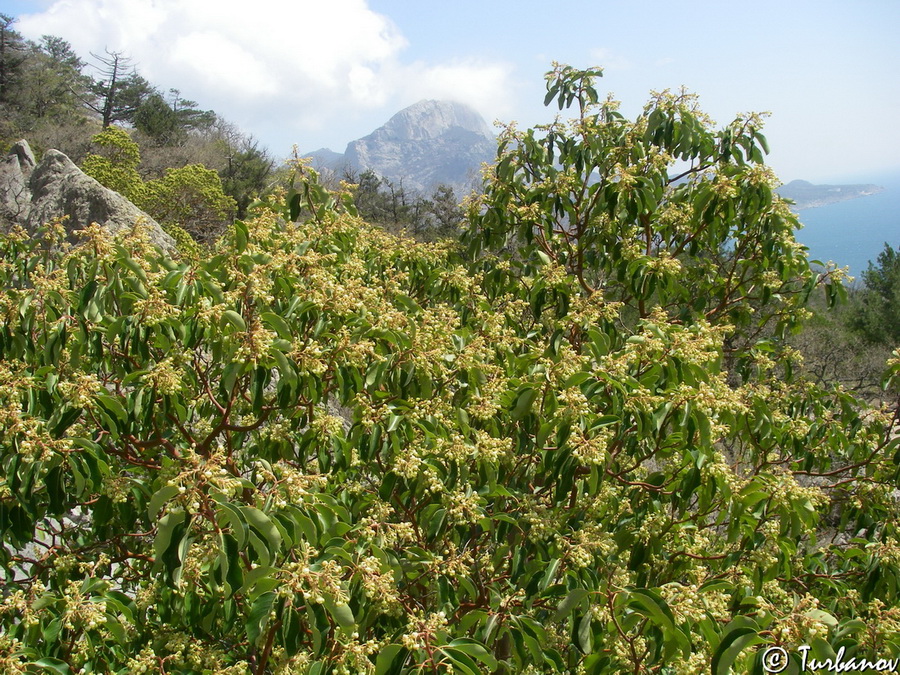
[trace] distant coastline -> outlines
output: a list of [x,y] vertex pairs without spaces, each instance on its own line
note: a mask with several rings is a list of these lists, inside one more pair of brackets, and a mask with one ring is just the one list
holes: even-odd
[[816,185],[804,180],[794,180],[778,189],[778,193],[782,197],[793,201],[792,210],[797,211],[825,206],[866,196],[877,194],[884,191],[884,187],[872,184],[834,185]]
[[[851,274],[859,279],[870,261],[874,261],[884,248],[885,243],[894,248],[900,247],[900,169],[890,169],[884,171],[844,178],[856,188],[861,188],[860,192],[835,195],[835,199],[819,208],[808,206],[798,215],[804,227],[795,234],[798,241],[808,247],[810,259],[825,262],[832,260],[839,266],[849,266]],[[868,195],[863,192],[873,188],[877,188]],[[793,205],[792,209],[798,212],[798,205]]]

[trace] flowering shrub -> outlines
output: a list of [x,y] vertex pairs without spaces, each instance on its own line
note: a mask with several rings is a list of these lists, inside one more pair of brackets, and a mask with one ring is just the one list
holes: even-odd
[[179,243],[186,252],[192,252],[196,247],[192,240],[206,242],[217,237],[232,220],[238,206],[233,198],[224,194],[221,180],[216,172],[199,164],[192,164],[178,168],[169,168],[162,177],[144,182],[136,169],[141,161],[139,147],[122,128],[110,127],[95,135],[92,140],[102,154],[89,154],[82,164],[83,171],[103,185],[120,193],[159,222]]
[[137,168],[141,161],[139,147],[130,137],[127,131],[118,127],[112,126],[91,137],[92,141],[98,152],[87,155],[81,165],[82,170],[89,176],[135,203],[140,202],[144,196],[144,185]]
[[218,173],[199,164],[192,164],[179,168],[169,168],[161,178],[146,182],[140,206],[165,227],[179,226],[198,241],[207,242],[217,237],[232,220],[237,207],[233,198],[224,193]]
[[[897,453],[891,414],[808,383],[781,339],[802,313],[803,294],[820,282],[840,288],[836,274],[812,275],[790,232],[795,223],[760,166],[762,139],[752,119],[715,131],[685,97],[658,95],[636,122],[627,122],[595,96],[591,73],[560,67],[548,78],[548,100],[580,104],[578,119],[522,134],[508,129],[482,199],[471,206],[465,256],[448,244],[418,244],[386,234],[355,217],[348,195],[330,195],[308,173],[297,192],[232,228],[207,259],[171,260],[152,248],[139,230],[117,239],[91,227],[78,248],[68,248],[61,228],[50,226],[41,241],[13,231],[0,245],[0,534],[3,542],[0,659],[4,672],[117,673],[639,673],[761,672],[763,647],[810,645],[817,659],[845,651],[877,659],[899,652]],[[686,180],[668,178],[676,159]]]

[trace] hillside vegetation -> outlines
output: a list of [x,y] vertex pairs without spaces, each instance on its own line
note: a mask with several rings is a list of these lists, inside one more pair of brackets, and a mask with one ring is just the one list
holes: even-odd
[[[0,13],[0,149],[5,150],[21,138],[27,139],[39,154],[50,148],[62,151],[80,166],[88,155],[102,152],[103,142],[96,143],[98,133],[127,128],[139,158],[131,168],[142,181],[164,179],[169,170],[201,165],[216,174],[221,183],[220,189],[237,203],[233,211],[241,218],[249,205],[271,186],[274,160],[256,141],[210,110],[204,110],[173,88],[165,92],[141,76],[125,52],[92,53],[85,62],[63,38],[45,35],[38,43],[27,40],[15,31],[15,18]],[[232,214],[224,214],[216,225],[230,225]]]

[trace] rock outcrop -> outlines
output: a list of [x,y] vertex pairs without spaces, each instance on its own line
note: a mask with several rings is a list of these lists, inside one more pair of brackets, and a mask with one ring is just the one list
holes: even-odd
[[30,178],[36,164],[34,156],[27,142],[23,140],[15,144],[8,155],[0,163],[0,222],[15,223],[23,223],[27,219],[32,197],[29,185]]
[[37,165],[26,140],[16,144],[0,166],[0,219],[9,225],[18,224],[30,232],[51,221],[67,216],[64,227],[72,233],[96,222],[114,234],[141,221],[148,225],[152,242],[167,251],[175,248],[175,242],[152,218],[120,194],[107,188],[85,174],[64,154],[55,150],[48,150]]
[[486,122],[475,110],[461,103],[445,101],[423,100],[397,113],[385,124],[367,136],[349,143],[343,156],[324,148],[311,154],[315,167],[328,169],[340,175],[345,167],[357,172],[371,170],[382,177],[409,188],[427,193],[439,184],[450,185],[460,196],[468,191],[477,180],[481,163],[495,159],[496,140]]

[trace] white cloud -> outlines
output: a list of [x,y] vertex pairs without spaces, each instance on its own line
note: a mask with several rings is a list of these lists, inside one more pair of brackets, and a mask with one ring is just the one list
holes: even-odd
[[88,52],[131,50],[131,44],[144,40],[133,40],[137,36],[150,36],[157,32],[166,19],[165,9],[162,3],[131,0],[58,0],[44,12],[20,16],[16,26],[26,37],[36,38],[43,34],[59,35],[71,42],[76,51],[86,56]]
[[366,0],[256,0],[251,4],[238,0],[58,0],[40,13],[20,16],[16,28],[33,40],[44,34],[61,35],[85,58],[91,52],[122,51],[130,56],[139,73],[161,89],[175,88],[204,107],[213,109],[261,138],[277,154],[286,153],[291,143],[310,130],[340,126],[342,118],[354,118],[393,105],[386,115],[421,98],[446,98],[470,103],[487,117],[508,113],[510,65],[472,61],[431,64],[402,62],[401,55],[408,43],[390,19],[369,9]]
[[351,94],[354,100],[365,106],[372,106],[384,104],[386,92],[376,73],[372,68],[362,65],[355,65],[350,68],[348,75],[348,80]]
[[495,118],[508,116],[513,111],[510,81],[513,66],[506,64],[488,63],[476,60],[465,60],[445,64],[431,65],[417,63],[401,68],[397,75],[400,79],[399,87],[410,103],[424,98],[453,100],[468,104],[486,116],[489,125]]
[[171,46],[169,56],[172,65],[179,66],[201,81],[215,81],[217,86],[226,87],[234,94],[242,98],[253,98],[257,96],[275,94],[278,89],[278,81],[275,76],[257,56],[249,52],[241,45],[220,34],[207,32],[194,32],[177,38]]

